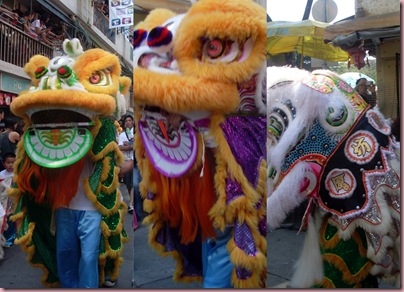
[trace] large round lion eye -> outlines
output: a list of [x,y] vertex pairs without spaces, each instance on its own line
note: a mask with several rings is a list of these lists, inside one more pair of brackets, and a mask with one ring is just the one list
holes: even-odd
[[223,52],[225,45],[219,39],[209,40],[206,46],[206,52],[208,56],[212,58],[216,58],[220,56]]
[[90,78],[90,83],[94,84],[98,84],[100,82],[101,78],[100,74],[98,73],[100,72],[95,72],[95,74],[94,72]]
[[241,50],[239,48],[239,44],[237,41],[233,41],[229,39],[212,38],[214,39],[202,39],[203,46],[202,49],[202,61],[205,62],[215,63],[216,62],[230,63],[237,60],[241,54]]
[[110,84],[111,82],[110,78],[110,74],[109,70],[100,70],[94,72],[89,79],[89,82],[94,85],[101,86],[106,86]]

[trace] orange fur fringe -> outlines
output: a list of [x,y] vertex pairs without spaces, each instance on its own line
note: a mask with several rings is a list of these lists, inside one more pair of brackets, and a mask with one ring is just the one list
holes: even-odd
[[156,183],[158,197],[155,199],[156,208],[160,213],[162,220],[170,222],[171,227],[180,226],[181,243],[186,244],[192,242],[195,238],[200,227],[204,240],[208,237],[214,237],[216,234],[208,214],[216,199],[212,181],[213,181],[207,159],[205,165],[205,173],[202,178],[197,170],[187,177],[175,178],[169,178],[160,174],[155,168],[150,167],[153,179]]
[[[66,167],[55,169],[44,168],[32,162],[30,158],[26,156],[17,179],[17,183],[21,192],[26,193],[30,193],[38,204],[45,202],[49,204],[52,210],[62,206],[67,206],[71,200],[76,194],[79,182],[77,179],[77,174],[81,173],[84,165],[84,160],[82,159],[77,162],[76,163]],[[38,184],[33,186],[32,183],[32,178],[36,179]],[[68,188],[62,187],[66,185],[70,186]]]

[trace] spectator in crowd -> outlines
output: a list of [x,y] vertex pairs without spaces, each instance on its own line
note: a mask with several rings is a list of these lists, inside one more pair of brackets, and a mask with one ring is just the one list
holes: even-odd
[[[134,157],[133,145],[134,139],[133,140],[134,134],[134,129],[133,118],[131,115],[127,115],[124,119],[125,130],[119,135],[118,148],[123,152],[125,159],[125,164],[129,163],[133,165]],[[133,202],[134,204],[133,197],[133,168],[131,171],[123,175],[123,181],[127,188],[128,192],[130,196],[130,200],[128,208],[128,212],[132,214],[133,210]]]
[[400,115],[398,115],[393,121],[392,125],[391,126],[391,132],[394,136],[395,137],[397,142],[400,142],[400,124]]
[[35,14],[36,13],[28,11],[23,14],[23,15],[19,20],[19,21],[22,25],[24,30],[24,32],[33,37],[36,38],[39,36],[31,30],[30,26],[34,18]]
[[5,111],[3,107],[0,107],[0,133],[3,133],[5,130],[4,119],[5,115]]
[[[1,159],[3,159],[3,155],[6,153],[16,153],[16,148],[17,144],[20,139],[20,135],[16,131],[17,124],[18,122],[17,118],[13,117],[14,116],[9,116],[4,119],[4,125],[5,131],[1,134],[0,139],[0,143]],[[4,168],[0,169],[3,170]]]
[[[16,159],[15,153],[5,153],[3,156],[3,165],[4,169],[0,173],[0,209],[4,210],[0,214],[0,228],[1,232],[0,235],[5,242],[4,243],[5,247],[9,247],[14,244],[14,240],[16,236],[16,224],[9,219],[12,214],[13,206],[14,204],[12,200],[7,194],[8,189],[10,188],[13,182],[14,170],[13,166]],[[0,250],[0,259],[1,257],[1,248]]]
[[367,78],[359,78],[356,82],[356,84],[355,89],[368,104],[370,104],[372,108],[376,106],[377,102],[376,89],[374,84],[366,79]]
[[0,14],[4,14],[3,13],[7,15],[7,16],[12,18],[13,19],[17,20],[19,17],[18,13],[13,12],[6,8],[7,7],[2,6],[2,2],[4,1],[0,0]]
[[48,27],[46,26],[49,21],[50,18],[49,14],[46,13],[42,15],[41,14],[40,18],[32,22],[30,26],[31,31],[35,33],[38,37],[38,40],[45,42],[48,45],[52,47],[56,45],[49,39],[56,36],[52,31],[52,27]]

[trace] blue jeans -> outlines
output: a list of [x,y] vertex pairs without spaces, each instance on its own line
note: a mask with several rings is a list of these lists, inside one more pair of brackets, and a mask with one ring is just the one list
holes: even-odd
[[138,168],[135,166],[133,170],[133,202],[137,220],[138,220],[140,226],[143,216],[143,202],[141,197],[139,188],[139,184],[141,180],[141,176]]
[[230,260],[230,256],[226,247],[232,235],[231,228],[226,228],[222,235],[218,230],[218,237],[214,239],[208,239],[202,243],[202,252],[203,272],[204,280],[203,284],[203,288],[232,288],[231,282],[231,278],[232,272],[234,266]]
[[100,226],[101,220],[101,214],[97,211],[87,211],[75,210],[64,208],[59,208],[56,213],[56,246],[57,264],[59,280],[62,288],[99,288],[98,259],[101,234],[101,230]]

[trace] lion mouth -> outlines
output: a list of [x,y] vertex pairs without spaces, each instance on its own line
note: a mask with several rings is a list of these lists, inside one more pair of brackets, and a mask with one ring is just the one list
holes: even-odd
[[169,113],[157,107],[144,107],[142,110],[142,117],[139,121],[138,126],[141,137],[147,153],[154,166],[159,172],[168,177],[178,177],[182,175],[190,169],[194,163],[198,152],[197,141],[197,134],[189,121],[184,117],[178,114]]
[[65,109],[57,109],[49,108],[47,109],[32,109],[26,112],[30,118],[33,127],[37,129],[40,128],[60,128],[83,127],[88,127],[93,125],[92,121],[95,115],[94,112],[83,109],[76,108],[71,110]]
[[149,70],[158,72],[171,74],[176,73],[174,74],[179,74],[178,64],[174,57],[169,53],[167,53],[162,56],[158,54],[154,53],[147,52],[142,54],[139,58],[137,63],[140,68],[148,69]]
[[48,168],[61,168],[72,164],[84,157],[91,147],[93,139],[91,129],[94,125],[93,121],[95,113],[91,111],[83,109],[63,109],[48,108],[44,109],[32,109],[27,112],[32,123],[24,136],[24,144],[26,148],[28,156],[37,164]]

